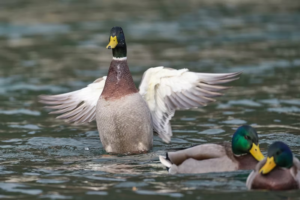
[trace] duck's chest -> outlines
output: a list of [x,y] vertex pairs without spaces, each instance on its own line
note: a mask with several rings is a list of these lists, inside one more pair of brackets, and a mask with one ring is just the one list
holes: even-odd
[[289,169],[279,168],[281,167],[277,167],[269,173],[265,175],[263,175],[259,173],[256,174],[253,180],[251,188],[254,189],[260,189],[277,190],[281,190],[298,189],[299,185],[291,174]]
[[97,113],[96,111],[97,118],[101,119],[106,118],[113,118],[119,123],[124,121],[128,122],[134,120],[139,121],[139,118],[143,116],[151,116],[148,106],[142,97],[139,93],[134,93],[122,97],[117,99],[108,99],[108,100],[103,97],[100,97],[97,104]]
[[126,60],[119,61],[117,60],[113,60],[110,65],[109,71],[107,77],[103,91],[100,97],[106,100],[116,100],[121,98],[130,94],[138,93],[138,92],[137,88],[136,88],[129,69]]

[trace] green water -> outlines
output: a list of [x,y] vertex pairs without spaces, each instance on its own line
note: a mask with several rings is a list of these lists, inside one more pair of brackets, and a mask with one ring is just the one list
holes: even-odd
[[[63,0],[59,1],[23,0],[1,0],[0,5],[0,173],[0,198],[7,199],[203,199],[243,199],[247,200],[260,199],[300,199],[300,191],[279,192],[259,191],[247,191],[245,181],[250,171],[242,171],[227,173],[214,173],[198,175],[169,175],[158,161],[158,155],[163,155],[167,149],[188,147],[192,145],[225,141],[229,140],[236,127],[246,123],[252,125],[258,129],[262,151],[265,155],[267,146],[278,139],[289,144],[296,157],[300,156],[300,4],[297,0],[249,1],[228,0],[198,1],[129,1]],[[99,77],[106,75],[112,55],[110,50],[105,49],[111,27],[116,25],[123,27],[128,45],[128,62],[137,86],[144,71],[150,67],[163,66],[179,69],[188,68],[192,71],[221,73],[239,71],[244,72],[239,80],[229,84],[232,88],[216,102],[206,107],[187,111],[178,111],[171,121],[174,135],[170,144],[165,144],[155,135],[153,151],[146,154],[120,157],[107,155],[100,142],[95,123],[77,127],[58,120],[37,102],[37,96],[41,94],[57,94],[76,90],[84,87]]]

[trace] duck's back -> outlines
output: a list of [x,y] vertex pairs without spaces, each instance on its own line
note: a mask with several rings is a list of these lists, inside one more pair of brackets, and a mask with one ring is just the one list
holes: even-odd
[[186,160],[180,165],[179,166],[173,165],[172,166],[169,171],[171,173],[203,173],[218,172],[233,171],[237,169],[237,166],[227,157],[221,157],[219,158],[215,158],[202,160],[198,160],[191,158],[190,158]]
[[97,111],[96,115],[97,121],[97,125],[101,141],[106,151],[116,153],[137,153],[150,150],[152,147],[153,131],[151,115],[148,106],[139,93],[135,86],[127,64],[126,60],[116,61],[118,60],[112,60],[104,89],[97,104]]
[[230,149],[228,149],[229,144],[225,143],[220,144],[205,144],[199,145],[189,148],[175,152],[168,152],[167,157],[172,164],[168,171],[173,174],[178,173],[203,173],[216,172],[233,171],[238,169],[238,163],[234,162],[231,158],[227,156]]

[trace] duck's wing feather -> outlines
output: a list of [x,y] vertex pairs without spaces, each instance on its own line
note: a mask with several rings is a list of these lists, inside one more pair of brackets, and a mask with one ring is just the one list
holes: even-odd
[[96,108],[97,102],[103,90],[106,78],[106,75],[96,80],[90,84],[86,87],[79,90],[67,93],[56,95],[42,95],[39,97],[39,101],[44,104],[49,105],[45,107],[56,111],[50,112],[50,114],[62,114],[57,117],[59,119],[63,119],[68,122],[79,123],[84,123],[93,121],[96,117]]
[[298,158],[294,157],[293,160],[293,168],[291,170],[292,175],[297,183],[298,185],[299,190],[300,188],[300,162]]
[[226,155],[226,150],[224,146],[223,145],[215,144],[202,144],[193,147],[187,148],[186,149],[174,152],[168,152],[166,153],[166,157],[172,164],[179,165],[185,161],[186,160],[190,158],[197,160],[202,160],[215,158],[219,158]]
[[212,98],[223,95],[219,93],[229,87],[221,86],[219,84],[227,83],[237,79],[240,73],[224,73],[220,74],[214,73],[201,73],[191,72],[186,69],[182,69],[178,70],[169,68],[158,67],[148,69],[144,74],[142,81],[139,87],[140,93],[149,106],[153,120],[154,129],[165,142],[169,142],[172,135],[171,127],[169,122],[177,109],[187,109],[195,107],[204,106],[211,102],[216,101]]

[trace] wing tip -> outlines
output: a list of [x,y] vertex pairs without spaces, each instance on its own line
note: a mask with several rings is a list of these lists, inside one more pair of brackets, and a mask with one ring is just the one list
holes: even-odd
[[159,133],[160,138],[166,143],[170,143],[172,135],[172,130],[171,130],[168,132]]

